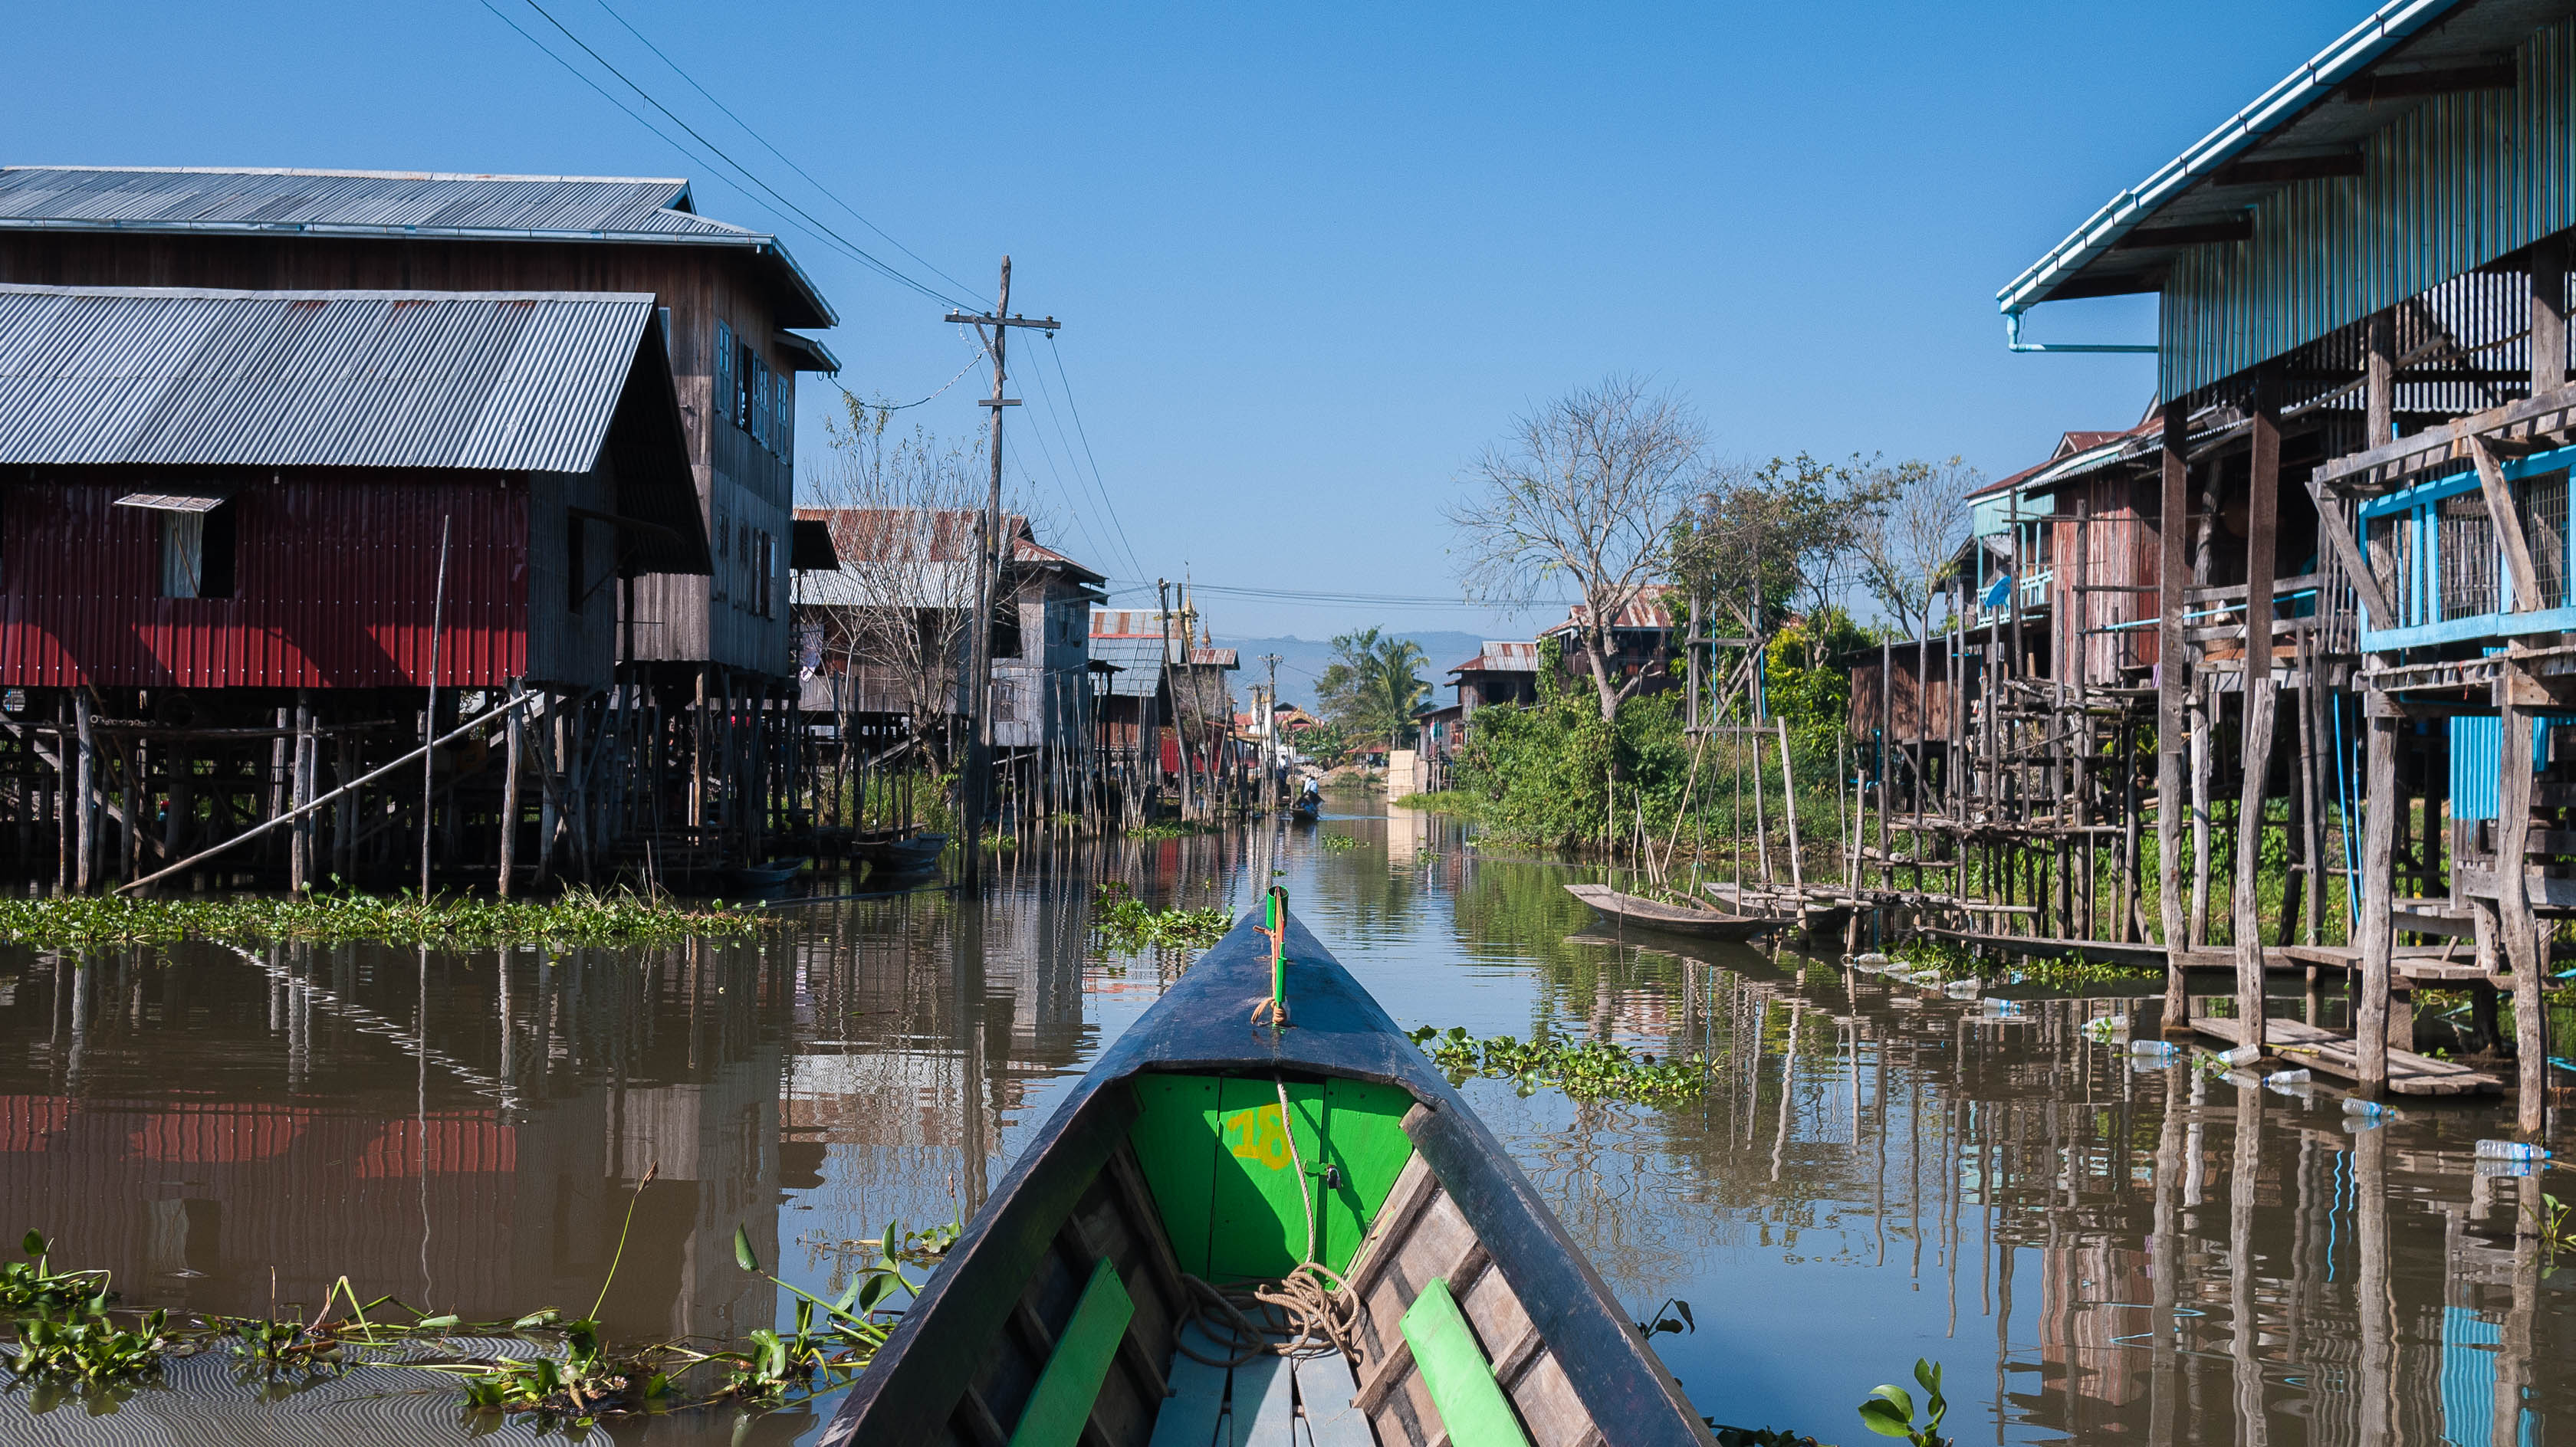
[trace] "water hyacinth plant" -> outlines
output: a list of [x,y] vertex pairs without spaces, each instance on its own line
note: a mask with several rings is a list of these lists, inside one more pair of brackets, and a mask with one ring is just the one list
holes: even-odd
[[597,945],[651,943],[693,936],[749,933],[770,922],[758,908],[727,908],[720,900],[702,908],[619,890],[608,894],[576,889],[546,901],[483,899],[444,895],[331,893],[158,899],[108,895],[0,899],[0,940],[46,948],[80,949],[201,939],[232,943],[371,941],[472,947],[513,944]]
[[1593,1041],[1575,1045],[1545,1040],[1522,1042],[1507,1034],[1476,1041],[1460,1026],[1443,1033],[1426,1025],[1410,1036],[1455,1083],[1474,1076],[1511,1080],[1525,1095],[1545,1086],[1560,1089],[1578,1101],[1616,1100],[1667,1109],[1699,1099],[1708,1084],[1708,1063],[1700,1056],[1659,1061],[1650,1053],[1634,1052],[1614,1042]]
[[1111,952],[1134,955],[1151,946],[1164,946],[1187,950],[1202,949],[1217,943],[1233,923],[1225,909],[1173,907],[1157,910],[1135,897],[1127,885],[1115,881],[1098,886],[1095,896],[1094,927]]

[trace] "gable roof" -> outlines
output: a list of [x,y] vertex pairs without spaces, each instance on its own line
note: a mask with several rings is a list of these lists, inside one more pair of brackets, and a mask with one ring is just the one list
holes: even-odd
[[620,293],[254,292],[0,285],[0,464],[397,468],[584,473],[612,446],[612,423],[627,423],[616,457],[624,513],[672,536],[645,544],[654,571],[705,572],[705,544],[651,294]]
[[1479,655],[1445,671],[1451,675],[1486,672],[1511,673],[1536,673],[1539,667],[1539,645],[1534,641],[1482,640]]
[[0,230],[125,231],[702,245],[742,249],[774,260],[787,287],[812,315],[781,317],[783,325],[831,327],[838,319],[774,236],[698,215],[686,179],[252,168],[0,166]]

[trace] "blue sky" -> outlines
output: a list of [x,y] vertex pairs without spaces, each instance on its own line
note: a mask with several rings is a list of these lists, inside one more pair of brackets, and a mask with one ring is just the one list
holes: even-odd
[[[1017,309],[1059,316],[1062,374],[1015,382],[1012,459],[1057,542],[1123,581],[1164,575],[1252,589],[1456,598],[1441,513],[1470,457],[1530,403],[1616,371],[1645,374],[1695,401],[1722,452],[1963,456],[1992,476],[2039,459],[2063,428],[2128,425],[2150,402],[2151,358],[2007,355],[1992,293],[2117,189],[2135,182],[2361,17],[2359,5],[2237,3],[1758,6],[898,6],[609,1],[795,164],[927,262],[986,293],[999,255],[1013,254]],[[942,305],[873,274],[700,155],[685,155],[584,86],[475,0],[24,7],[0,153],[10,163],[199,164],[691,176],[704,212],[780,232],[843,315],[831,342],[859,393],[914,401],[970,360]],[[948,290],[801,181],[624,32],[598,0],[542,0],[550,12],[735,157],[849,238]],[[1354,624],[1526,634],[1531,625],[1466,609],[1267,599],[1202,594],[1218,633],[1323,635]],[[2040,340],[2153,340],[2151,305],[2119,298],[2042,309],[2029,333]],[[950,432],[980,425],[973,377],[908,415]],[[522,0],[491,1],[648,115]],[[799,439],[816,439],[830,390],[809,387]]]

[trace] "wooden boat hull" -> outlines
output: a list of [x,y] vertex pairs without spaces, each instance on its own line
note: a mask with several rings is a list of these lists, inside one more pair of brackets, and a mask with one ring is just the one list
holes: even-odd
[[948,842],[945,834],[921,834],[898,839],[862,839],[854,847],[857,856],[876,870],[893,873],[922,872],[936,867]]
[[[1189,1293],[1182,1272],[1212,1280],[1267,1275],[1256,1266],[1294,1261],[1299,1219],[1278,1203],[1300,1167],[1321,1183],[1314,1236],[1323,1260],[1343,1259],[1360,1309],[1338,1440],[1322,1422],[1302,1421],[1298,1439],[1419,1447],[1450,1439],[1443,1400],[1469,1420],[1456,1386],[1461,1360],[1482,1371],[1532,1447],[1712,1444],[1708,1431],[1599,1277],[1489,1131],[1371,997],[1292,919],[1285,990],[1294,1023],[1283,1031],[1249,1023],[1270,985],[1267,941],[1249,921],[1239,924],[1096,1063],[995,1188],[825,1430],[824,1447],[929,1443],[1000,1447],[1061,1408],[1067,1361],[1090,1362],[1078,1420],[1055,1417],[1056,1439],[1130,1447],[1214,1437],[1214,1405],[1181,1389],[1193,1366],[1172,1352]],[[1410,1344],[1420,1317],[1445,1322],[1427,1377]],[[1296,1390],[1315,1405],[1304,1362]],[[1118,1313],[1092,1309],[1116,1296]]]
[[1606,917],[1623,926],[1703,939],[1742,940],[1793,926],[1796,921],[1707,911],[1696,911],[1621,893],[1600,885],[1566,885],[1567,891]]
[[734,886],[741,889],[758,891],[783,887],[805,867],[807,860],[801,858],[756,866],[739,866],[727,869],[724,873]]

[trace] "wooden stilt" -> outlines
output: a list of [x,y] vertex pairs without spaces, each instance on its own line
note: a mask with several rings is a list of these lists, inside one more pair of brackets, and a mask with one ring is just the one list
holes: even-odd
[[2367,696],[2364,728],[2366,740],[2365,786],[2362,797],[2366,811],[2358,943],[2361,953],[2359,995],[2354,1004],[2356,1047],[2356,1093],[2369,1100],[2385,1094],[2387,1078],[2387,1013],[2394,942],[2391,905],[2394,893],[2395,772],[2398,719],[2383,696],[2375,692]]
[[2238,807],[2231,931],[2237,958],[2237,1011],[2246,1045],[2264,1046],[2264,975],[2259,881],[2266,813],[2265,803],[2277,698],[2272,649],[2280,437],[2278,418],[2266,402],[2257,402],[2252,425],[2243,672],[2244,726],[2241,738],[2242,779]]
[[503,791],[497,841],[497,891],[503,899],[512,895],[516,861],[517,838],[521,809],[521,771],[524,748],[523,709],[512,709],[505,722]]
[[2187,1030],[2189,1014],[2182,955],[2189,945],[2180,883],[2186,785],[2183,776],[2188,725],[2186,644],[2183,624],[2189,519],[2188,467],[2186,459],[2188,416],[2184,406],[2168,403],[2163,414],[2162,513],[2160,518],[2158,779],[2159,899],[2163,939],[2168,955],[2162,1028],[2168,1032]]

